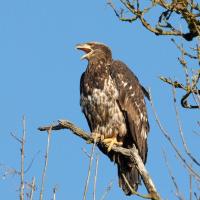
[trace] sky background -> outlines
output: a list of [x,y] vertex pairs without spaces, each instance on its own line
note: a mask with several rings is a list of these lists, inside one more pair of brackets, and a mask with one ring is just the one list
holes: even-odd
[[[153,99],[160,119],[182,151],[180,140],[172,100],[172,89],[160,81],[158,77],[162,75],[184,81],[182,69],[177,60],[179,53],[169,37],[158,37],[148,32],[138,23],[131,24],[120,22],[105,1],[88,0],[84,1],[22,0],[0,1],[0,96],[0,174],[0,195],[5,199],[10,200],[19,198],[19,179],[18,175],[2,177],[5,172],[3,165],[20,170],[20,145],[10,134],[11,132],[20,137],[22,133],[22,116],[26,115],[26,122],[27,136],[25,148],[25,169],[34,157],[35,158],[31,167],[25,175],[25,180],[29,183],[34,175],[37,185],[34,199],[38,199],[40,190],[42,169],[44,164],[44,157],[47,140],[47,135],[37,130],[39,126],[49,124],[59,119],[68,119],[88,132],[88,126],[79,106],[79,84],[80,76],[86,68],[88,62],[79,60],[83,54],[75,49],[75,44],[90,41],[96,41],[106,43],[112,50],[114,59],[119,59],[126,63],[138,77],[143,86],[151,88]],[[91,145],[87,145],[84,141],[65,130],[65,131],[54,132],[52,136],[48,167],[46,177],[44,199],[50,200],[52,196],[52,187],[58,187],[57,200],[70,199],[82,199],[89,161],[82,148],[90,153]],[[166,151],[171,167],[183,194],[189,199],[189,177],[160,131],[155,121],[149,102],[147,102],[148,112],[151,129],[148,140],[149,152],[146,166],[159,192],[164,199],[174,199],[174,188],[167,171],[162,151]],[[106,157],[97,150],[96,153],[100,155],[97,183],[97,200],[100,199],[111,181],[113,182],[113,186],[106,199],[109,200],[113,199],[117,200],[132,199],[134,197],[126,197],[118,186],[118,182],[116,166]],[[191,131],[197,130],[196,119],[200,119],[198,111],[185,110],[179,106],[181,118],[184,123],[184,133],[193,154],[198,157],[199,138]],[[92,179],[90,183],[87,199],[92,199],[94,167],[92,173]],[[138,189],[142,193],[147,193],[143,185]],[[183,93],[179,90],[177,94],[179,100]]]

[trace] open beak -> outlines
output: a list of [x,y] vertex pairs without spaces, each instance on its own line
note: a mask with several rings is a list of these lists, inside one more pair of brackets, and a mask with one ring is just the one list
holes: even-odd
[[89,52],[90,54],[92,50],[90,46],[91,45],[89,45],[85,43],[86,44],[78,44],[76,45],[76,49],[84,51],[86,53],[81,57],[81,61],[82,60],[86,58],[88,58],[89,54]]

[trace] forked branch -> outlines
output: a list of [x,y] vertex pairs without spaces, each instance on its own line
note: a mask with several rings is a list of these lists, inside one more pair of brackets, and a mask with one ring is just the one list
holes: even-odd
[[[136,166],[141,176],[145,186],[149,194],[145,196],[147,197],[146,198],[154,200],[161,200],[161,198],[158,192],[157,191],[155,186],[151,178],[142,161],[135,146],[131,149],[122,148],[122,147],[113,146],[111,151],[113,151],[121,154],[129,158],[132,163]],[[41,127],[37,128],[41,131],[58,130],[64,129],[68,129],[71,130],[74,134],[83,139],[88,143],[94,143],[96,139],[97,146],[100,147],[100,146],[105,148],[105,144],[101,142],[100,138],[94,138],[90,135],[81,129],[76,126],[72,123],[66,120],[59,120],[57,124],[46,126]]]
[[[200,22],[199,18],[200,14],[200,9],[198,3],[195,2],[195,0],[181,0],[177,1],[173,0],[172,1],[160,0],[150,0],[147,6],[147,2],[136,0],[132,1],[126,0],[119,0],[114,4],[111,0],[107,0],[108,4],[112,9],[117,17],[120,21],[127,22],[131,23],[135,21],[139,21],[147,30],[157,35],[169,35],[178,36],[183,38],[188,41],[190,41],[194,38],[200,35]],[[176,21],[174,16],[178,17],[179,19],[183,19],[183,21],[188,28],[188,31],[185,33],[182,32],[175,22]],[[156,18],[155,10],[158,12],[158,9],[154,9],[156,7],[160,7],[160,15]],[[154,16],[153,20],[149,20],[150,15]],[[117,7],[120,7],[119,12],[115,5],[121,5]],[[148,17],[144,17],[147,15],[148,13]]]

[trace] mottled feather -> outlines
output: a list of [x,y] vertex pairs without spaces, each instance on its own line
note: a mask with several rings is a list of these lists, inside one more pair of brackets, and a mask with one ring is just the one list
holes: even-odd
[[[77,46],[88,54],[83,56],[88,60],[88,65],[86,71],[82,74],[80,84],[80,96],[81,94],[80,102],[83,112],[86,118],[91,131],[97,133],[101,134],[106,138],[114,138],[123,143],[123,148],[132,148],[133,144],[137,147],[140,156],[145,164],[146,160],[147,154],[147,135],[149,131],[149,126],[144,96],[149,97],[148,92],[142,87],[137,78],[129,68],[121,61],[114,61],[110,50],[106,45],[94,42],[91,42]],[[108,152],[103,146],[99,146],[101,151],[117,164],[118,168],[119,184],[127,196],[128,195],[132,195],[131,191],[124,179],[123,174],[131,185],[136,191],[140,182],[140,176],[138,171],[133,164],[131,166],[129,159],[119,154],[112,151],[112,150]]]
[[127,123],[129,127],[129,130],[131,134],[133,139],[133,143],[135,144],[139,151],[139,153],[143,161],[146,162],[147,146],[147,135],[149,131],[149,125],[147,115],[146,107],[144,98],[144,94],[142,89],[137,78],[133,73],[123,62],[119,61],[113,61],[110,68],[111,76],[115,82],[117,88],[119,92],[119,96],[118,101],[120,107],[124,113],[124,115],[127,119]]

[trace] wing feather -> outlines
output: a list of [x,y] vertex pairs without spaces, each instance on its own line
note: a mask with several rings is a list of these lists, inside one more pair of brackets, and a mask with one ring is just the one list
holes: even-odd
[[113,61],[110,67],[110,74],[115,83],[119,93],[119,96],[118,103],[120,107],[124,114],[125,119],[126,117],[126,122],[128,130],[128,134],[130,134],[133,140],[133,142],[136,146],[143,161],[146,162],[147,150],[147,134],[149,131],[149,125],[147,115],[146,107],[144,97],[143,88],[140,84],[137,78],[133,73],[125,64],[120,61]]
[[[83,84],[84,86],[84,80],[85,72],[83,72],[81,76],[80,83],[80,96],[82,96],[84,96],[84,89]],[[89,121],[89,117],[87,113],[86,114],[86,110],[82,108],[83,110],[82,110],[89,126],[91,132],[92,130],[92,124],[90,123],[92,123],[90,119]],[[81,102],[82,100],[83,101],[83,99],[82,97],[81,97],[80,101],[80,104],[81,106],[82,107],[81,103],[82,105],[83,102]]]

